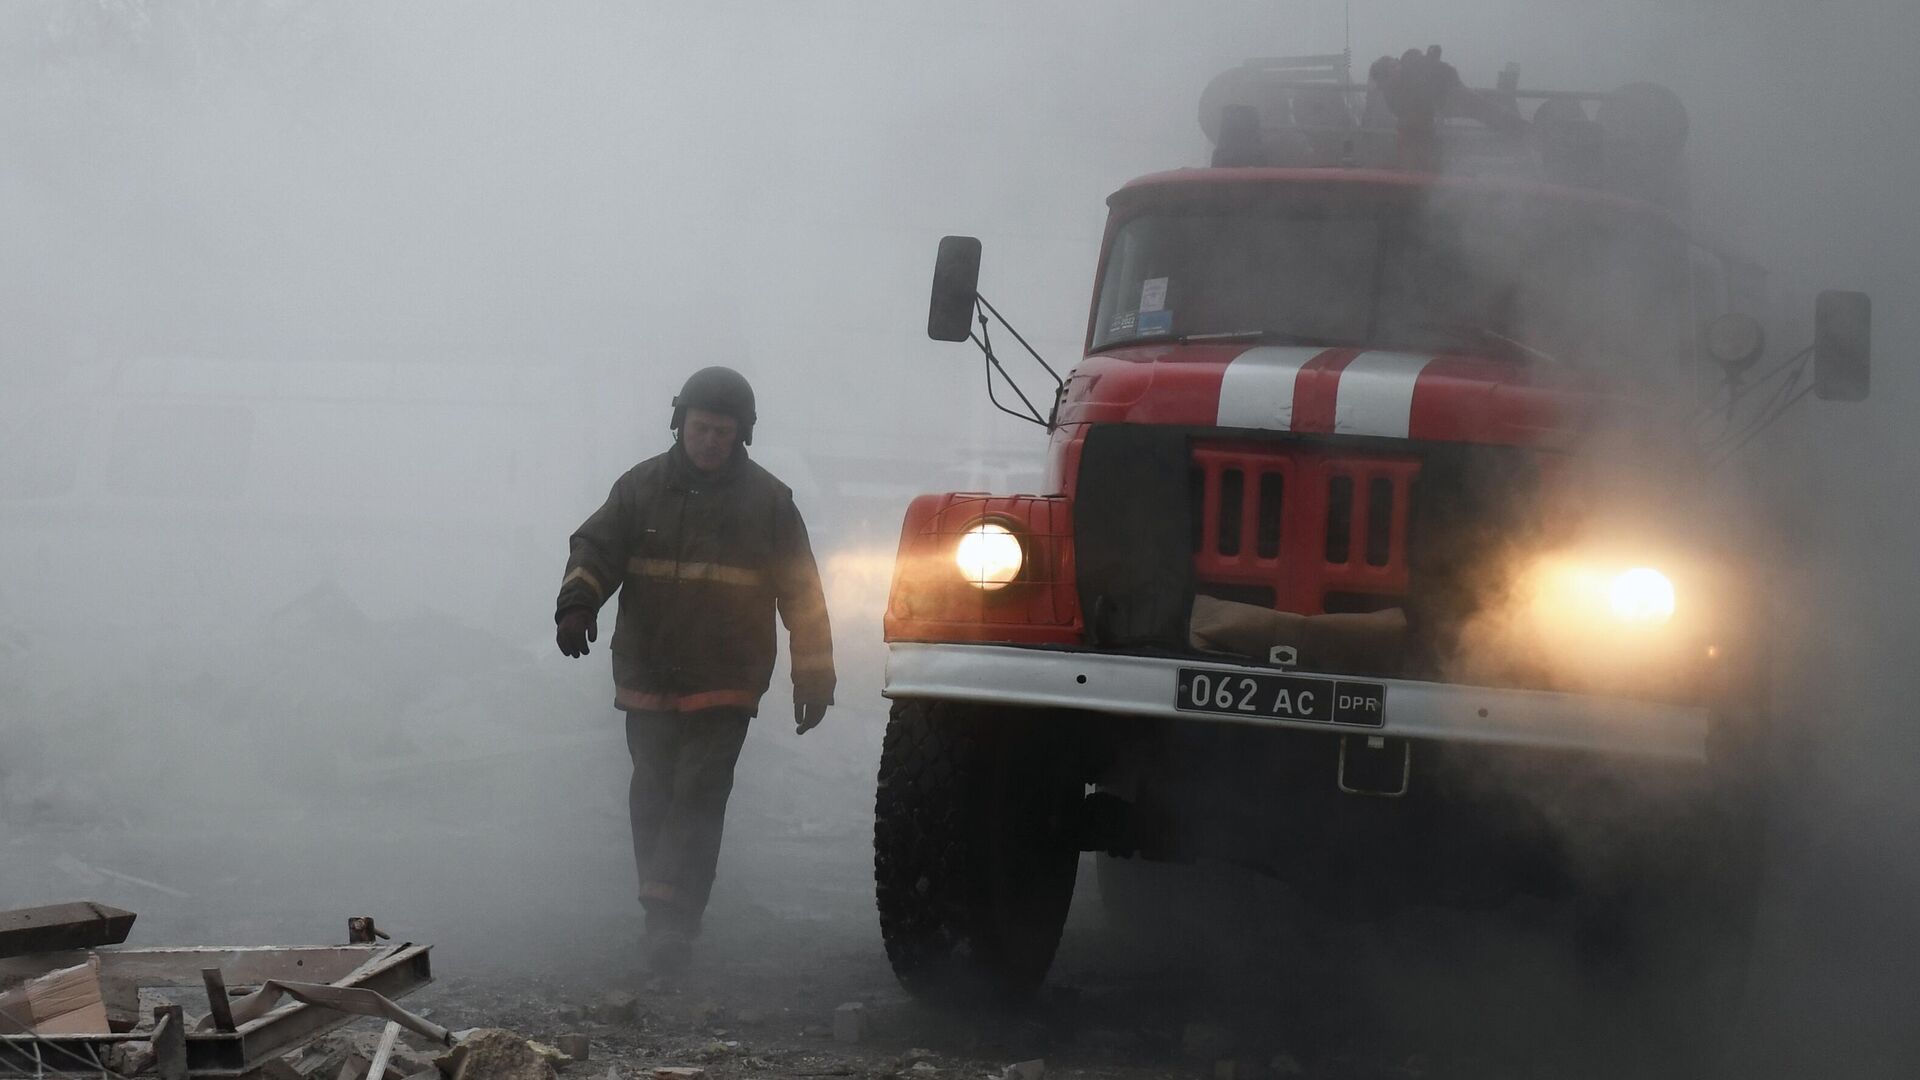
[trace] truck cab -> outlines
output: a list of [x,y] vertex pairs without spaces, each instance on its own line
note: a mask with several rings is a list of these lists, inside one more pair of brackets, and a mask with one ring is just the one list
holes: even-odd
[[[1496,906],[1523,892],[1565,901],[1648,942],[1716,941],[1715,949],[1646,946],[1646,957],[1690,956],[1688,979],[1736,973],[1761,856],[1767,652],[1749,519],[1718,467],[1768,416],[1750,411],[1764,336],[1755,314],[1725,310],[1752,269],[1693,237],[1673,177],[1673,101],[1640,87],[1607,94],[1543,93],[1528,120],[1511,84],[1396,122],[1381,82],[1300,81],[1298,65],[1254,61],[1208,88],[1201,121],[1220,142],[1214,165],[1140,177],[1111,196],[1082,357],[1035,416],[1049,438],[1041,492],[921,495],[907,508],[886,621],[891,712],[878,783],[875,868],[882,927],[895,972],[910,991],[938,1000],[1020,997],[1038,985],[1051,961],[1083,850],[1098,852],[1103,899],[1120,906],[1139,862],[1229,861],[1270,873],[1324,912],[1365,919],[1410,904]],[[1865,393],[1865,298],[1827,293],[1812,347],[1781,368],[1794,392],[1843,401]],[[979,343],[996,372],[975,241],[948,237],[937,262],[929,334]],[[1569,174],[1567,129],[1600,158]],[[1698,986],[1648,968],[1649,984]],[[1426,156],[1406,168],[1407,130]]]

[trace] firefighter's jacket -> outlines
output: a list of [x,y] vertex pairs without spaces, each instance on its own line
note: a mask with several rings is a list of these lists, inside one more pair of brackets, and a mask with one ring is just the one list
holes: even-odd
[[831,705],[835,683],[829,623],[819,576],[803,521],[788,487],[749,459],[743,446],[716,476],[701,475],[677,443],[670,451],[634,466],[614,484],[606,501],[571,537],[571,553],[557,602],[556,620],[570,608],[598,609],[617,589],[621,596],[611,648],[617,707],[626,710],[693,711],[717,707],[744,708],[752,715],[769,686],[775,659],[775,610],[789,631],[795,703]]

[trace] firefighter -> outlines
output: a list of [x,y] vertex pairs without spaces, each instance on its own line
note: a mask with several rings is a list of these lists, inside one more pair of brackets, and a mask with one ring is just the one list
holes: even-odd
[[631,469],[615,482],[606,501],[571,537],[571,552],[556,605],[557,645],[569,658],[586,655],[597,636],[597,611],[616,590],[621,594],[611,647],[616,707],[624,712],[633,771],[629,794],[633,846],[645,914],[648,963],[666,972],[686,965],[710,894],[737,757],[775,665],[775,610],[789,631],[795,729],[802,734],[818,724],[833,700],[835,681],[827,610],[804,523],[788,488],[747,456],[756,417],[753,391],[745,378],[726,367],[709,367],[692,374],[672,404],[673,447]]
[[1394,115],[1397,127],[1397,167],[1414,171],[1439,171],[1441,164],[1436,120],[1444,116],[1464,116],[1510,136],[1524,135],[1528,126],[1510,104],[1466,88],[1455,66],[1443,60],[1441,47],[1435,44],[1423,52],[1414,48],[1397,57],[1383,56],[1369,68],[1369,113],[1375,113],[1379,103]]

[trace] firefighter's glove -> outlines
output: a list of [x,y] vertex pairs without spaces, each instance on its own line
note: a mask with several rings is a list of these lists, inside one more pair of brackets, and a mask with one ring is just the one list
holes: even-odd
[[588,609],[577,607],[565,611],[557,621],[556,641],[561,652],[570,657],[586,656],[590,651],[588,643],[597,640],[597,621],[595,613]]
[[796,734],[804,734],[818,725],[823,718],[828,706],[823,704],[806,704],[796,702],[794,706],[794,717],[796,729]]

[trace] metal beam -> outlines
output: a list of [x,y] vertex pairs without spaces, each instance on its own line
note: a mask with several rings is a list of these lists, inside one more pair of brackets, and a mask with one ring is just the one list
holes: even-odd
[[150,1038],[156,1071],[162,1080],[187,1080],[190,1069],[185,1038],[184,1015],[182,1007],[177,1005],[167,1005],[156,1008],[154,1029]]
[[[241,1025],[238,1035],[241,1040],[242,1071],[270,1058],[286,1052],[322,1033],[356,1019],[356,1015],[314,1006],[295,1003],[278,1007],[258,1020]],[[431,982],[429,946],[406,946],[390,958],[349,980],[336,980],[334,984],[371,990],[389,999],[397,999]],[[195,1071],[206,1075],[216,1075],[218,1070],[212,1067]]]
[[218,1031],[229,1032],[236,1030],[231,1003],[222,974],[218,968],[205,968],[202,972],[209,1002],[209,1016]]

